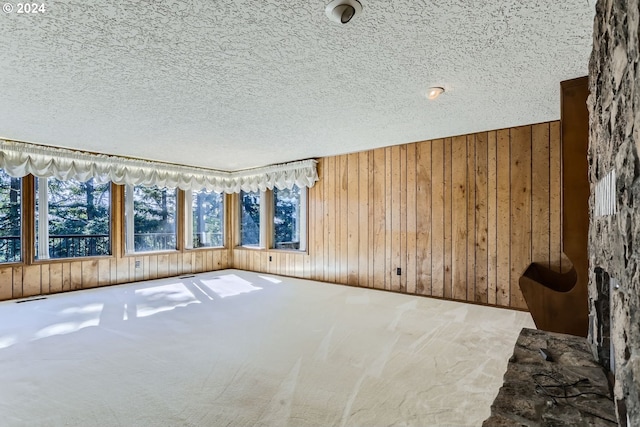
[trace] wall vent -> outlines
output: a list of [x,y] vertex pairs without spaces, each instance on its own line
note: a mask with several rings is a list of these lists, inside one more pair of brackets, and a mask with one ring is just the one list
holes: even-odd
[[616,175],[615,170],[611,170],[608,174],[598,181],[595,187],[595,216],[598,217],[617,214],[616,182]]

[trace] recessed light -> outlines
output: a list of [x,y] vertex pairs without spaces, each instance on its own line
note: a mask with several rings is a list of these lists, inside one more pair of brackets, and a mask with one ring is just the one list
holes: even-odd
[[433,100],[437,98],[446,91],[443,87],[430,87],[427,93],[427,97],[429,100]]
[[357,15],[361,13],[362,9],[361,3],[357,0],[335,0],[326,5],[325,12],[329,19],[337,23],[346,24],[352,20]]

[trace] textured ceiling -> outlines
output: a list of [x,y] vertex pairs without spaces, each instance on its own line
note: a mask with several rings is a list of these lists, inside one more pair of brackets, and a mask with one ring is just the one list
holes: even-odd
[[[233,170],[485,130],[559,119],[559,81],[587,74],[595,0],[361,0],[364,12],[345,27],[328,20],[323,10],[328,0],[123,1],[45,0],[46,13],[28,14],[8,13],[0,14],[0,137],[70,148],[228,170]],[[443,85],[448,91],[436,101],[428,102],[424,95],[429,85]]]

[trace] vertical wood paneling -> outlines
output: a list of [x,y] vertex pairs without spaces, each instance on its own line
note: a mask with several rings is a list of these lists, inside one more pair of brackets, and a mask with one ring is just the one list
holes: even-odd
[[550,140],[549,144],[550,172],[549,176],[550,184],[550,191],[549,195],[550,205],[550,214],[549,218],[550,230],[550,261],[551,267],[558,271],[561,269],[562,245],[562,232],[561,228],[562,220],[562,207],[561,192],[555,190],[561,188],[561,130],[559,122],[550,122]]
[[338,168],[336,166],[336,157],[329,157],[327,160],[327,168],[325,172],[326,186],[326,190],[325,195],[326,199],[325,216],[325,239],[327,242],[327,258],[325,261],[325,276],[327,281],[332,282],[336,282],[336,234],[335,229],[338,207],[335,202],[336,200],[336,172]]
[[475,169],[475,225],[475,257],[474,264],[475,270],[473,278],[475,280],[474,289],[474,300],[477,302],[488,303],[488,205],[488,133],[479,133],[476,138],[476,143],[475,158],[476,162]]
[[369,287],[369,265],[371,257],[369,250],[369,223],[370,219],[369,212],[369,156],[370,152],[362,152],[358,154],[358,174],[357,217],[356,219],[357,223],[353,226],[358,228],[357,238],[358,244],[358,276],[357,285],[363,287]]
[[497,131],[497,171],[496,175],[497,185],[497,239],[496,254],[497,258],[496,273],[497,277],[496,290],[496,304],[500,306],[510,306],[510,288],[511,284],[510,277],[510,241],[511,237],[510,206],[511,189],[510,180],[510,169],[511,165],[510,154],[510,129]]
[[346,201],[348,214],[347,223],[347,255],[346,259],[347,269],[347,284],[357,286],[359,281],[359,265],[360,261],[359,254],[359,244],[358,239],[360,230],[359,223],[359,158],[357,153],[348,155],[347,186],[348,197]]
[[98,286],[104,286],[109,285],[111,280],[111,266],[110,268],[111,260],[109,259],[102,259],[98,261]]
[[487,251],[488,255],[487,278],[487,304],[496,304],[497,282],[498,284],[497,271],[497,219],[498,215],[497,210],[497,134],[494,130],[488,133],[488,153],[487,178],[488,182],[487,189]]
[[[54,263],[49,265],[49,288],[51,293],[55,293],[62,292],[63,275],[62,268],[62,263]],[[112,274],[111,277],[115,277]]]
[[466,270],[467,274],[466,283],[466,293],[465,298],[471,301],[475,300],[476,262],[475,252],[476,250],[476,236],[477,232],[476,225],[476,167],[476,135],[467,135],[467,226],[466,230],[467,244],[467,254],[466,258],[467,262]]
[[336,224],[339,245],[336,251],[337,257],[336,263],[338,271],[337,281],[340,283],[348,283],[348,269],[347,265],[348,261],[348,204],[349,199],[348,188],[348,172],[347,168],[348,156],[343,154],[339,159],[338,192],[336,196],[338,200],[338,220]]
[[453,192],[452,179],[452,171],[453,167],[452,162],[452,139],[447,137],[444,141],[444,195],[445,193],[443,213],[444,212],[444,251],[443,268],[444,272],[443,293],[444,298],[452,298],[452,261],[452,196]]
[[[313,254],[315,261],[315,273],[313,277],[318,280],[325,280],[324,263],[324,258],[326,243],[324,239],[325,221],[324,209],[325,203],[324,191],[326,180],[322,179],[310,190],[310,199],[315,205],[315,222],[309,225],[315,229],[315,240],[311,242],[315,247]],[[318,172],[320,177],[324,176],[325,162],[322,158],[318,164]]]
[[23,297],[23,270],[22,266],[16,266],[11,269],[13,270],[12,275],[12,280],[13,298],[19,298]]
[[550,257],[550,156],[549,148],[550,138],[550,132],[549,123],[539,124],[532,127],[532,185],[531,189],[532,195],[532,260],[549,267]]
[[[423,294],[444,297],[444,289],[445,267],[444,259],[445,247],[445,184],[444,175],[445,171],[444,162],[444,140],[440,139],[432,141],[431,146],[431,182],[432,186],[431,197],[429,201],[424,201],[418,205],[418,219],[422,218],[428,208],[431,212],[431,224],[424,224],[425,229],[431,231],[431,248],[430,252],[431,260],[430,272],[431,282],[431,293],[427,290],[429,285],[425,283],[423,286]],[[423,247],[419,238],[419,245],[422,249],[423,253],[430,249]],[[428,194],[428,189],[425,189],[425,200]],[[424,197],[420,194],[419,201]]]
[[81,275],[82,273],[81,284],[83,289],[92,288],[97,287],[99,282],[98,275],[98,260],[91,260],[83,261],[81,265]]
[[22,296],[27,297],[41,294],[41,269],[40,265],[32,265],[30,266],[25,266],[23,269],[23,277]]
[[465,301],[467,297],[467,223],[468,219],[467,210],[468,206],[467,195],[467,138],[463,136],[461,137],[454,137],[452,141],[452,198],[451,213],[452,221],[451,225],[452,229],[452,250],[451,254],[452,262],[452,291],[451,298]]
[[[398,228],[394,228],[394,217],[393,201],[397,194],[394,190],[393,185],[393,174],[398,172],[398,170],[393,171],[393,147],[388,147],[383,150],[385,150],[385,208],[384,212],[385,220],[385,273],[384,278],[385,282],[384,289],[391,290],[394,271],[397,261],[394,257],[393,249],[394,235],[398,232]],[[397,220],[397,215],[395,217]]]
[[399,291],[405,293],[406,293],[407,281],[407,258],[406,254],[407,248],[407,156],[407,145],[401,145],[399,148],[399,187],[400,201],[399,220],[400,224],[399,231],[399,255],[398,264],[401,269],[401,276],[396,276],[399,282]]
[[[416,237],[415,247],[416,253],[416,285],[415,292],[422,295],[431,295],[432,289],[432,266],[433,254],[431,237],[432,233],[432,197],[438,197],[432,187],[432,180],[438,180],[437,176],[432,179],[432,145],[438,144],[441,149],[441,140],[432,142],[422,142],[415,145],[416,152],[415,183],[415,198],[414,203],[409,205],[408,215],[415,221]],[[435,254],[436,260],[439,255]]]
[[373,204],[374,208],[373,225],[373,262],[374,268],[373,287],[379,289],[385,289],[386,255],[386,199],[385,195],[386,167],[386,153],[385,149],[377,149],[373,151],[374,163],[373,190]]
[[[406,292],[410,294],[415,294],[417,289],[418,264],[417,255],[417,240],[418,236],[417,223],[417,144],[410,144],[407,146],[406,159],[406,205],[405,209],[406,215],[406,250],[405,254],[406,264]],[[431,215],[425,212],[425,216]],[[430,256],[428,262],[430,265]]]
[[390,170],[389,174],[390,178],[390,206],[390,226],[388,233],[390,237],[389,241],[390,255],[391,262],[389,272],[389,289],[395,291],[401,291],[401,282],[400,277],[396,273],[396,268],[402,268],[401,259],[401,235],[402,231],[401,226],[401,218],[402,212],[401,199],[401,176],[402,172],[401,165],[401,152],[399,146],[391,147],[390,165],[389,163]]
[[513,129],[511,135],[511,259],[510,263],[511,269],[510,303],[512,307],[521,308],[527,308],[518,283],[520,277],[531,261],[531,126],[525,126]]
[[7,300],[13,298],[13,269],[10,267],[0,268],[0,300]]

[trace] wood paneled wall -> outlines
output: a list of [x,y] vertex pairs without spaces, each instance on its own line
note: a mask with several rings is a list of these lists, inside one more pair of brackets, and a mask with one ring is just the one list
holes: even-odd
[[540,262],[558,270],[562,269],[561,238],[561,163],[560,122],[552,122],[383,148],[352,154],[322,158],[319,162],[320,181],[309,191],[309,254],[233,248],[231,265],[236,268],[401,292],[522,309],[527,309],[517,281],[531,262]]

